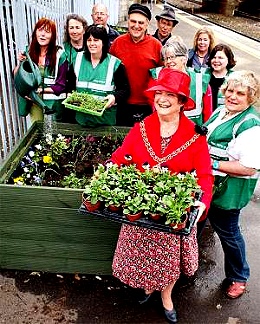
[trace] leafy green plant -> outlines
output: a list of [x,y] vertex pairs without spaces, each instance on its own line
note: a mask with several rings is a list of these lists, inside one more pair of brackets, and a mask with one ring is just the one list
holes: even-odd
[[73,189],[83,188],[86,186],[89,180],[87,177],[79,178],[78,178],[76,174],[72,172],[72,173],[66,176],[60,181],[60,185],[65,188],[75,188]]
[[146,204],[142,196],[138,195],[137,195],[133,197],[132,196],[128,196],[124,203],[123,214],[129,214],[133,215],[139,213],[139,212],[144,210]]
[[159,208],[161,203],[161,199],[160,199],[159,195],[156,194],[152,192],[149,192],[144,195],[144,198],[146,202],[144,210],[144,214],[146,215],[151,214],[160,214],[160,212]]
[[[98,181],[99,199],[105,202],[105,206],[114,205],[123,207],[123,214],[135,214],[142,211],[146,214],[159,214],[166,219],[165,225],[173,223],[180,223],[188,208],[194,204],[196,192],[200,191],[195,174],[186,173],[184,174],[173,174],[168,169],[162,168],[151,168],[147,167],[143,173],[132,164],[126,165],[120,167],[112,163],[108,163],[106,166],[100,165],[95,172],[92,181]],[[90,187],[87,187],[87,192],[90,193]],[[95,194],[95,196],[98,190],[94,187]]]
[[95,111],[99,112],[103,110],[104,109],[105,101],[105,100],[100,99],[95,96],[92,95],[84,92],[81,92],[73,91],[71,95],[67,98],[66,103],[81,107],[82,109]]

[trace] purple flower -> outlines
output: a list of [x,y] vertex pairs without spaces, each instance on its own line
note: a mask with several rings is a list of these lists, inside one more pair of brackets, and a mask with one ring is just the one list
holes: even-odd
[[96,140],[94,136],[90,135],[89,134],[86,138],[86,142],[95,142]]

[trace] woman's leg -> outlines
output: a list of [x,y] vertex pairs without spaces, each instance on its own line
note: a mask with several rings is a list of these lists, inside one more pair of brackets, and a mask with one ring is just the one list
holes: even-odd
[[172,310],[174,308],[171,296],[172,294],[172,290],[174,286],[176,281],[175,281],[170,284],[163,290],[161,291],[161,295],[163,307],[167,310]]
[[239,227],[239,218],[240,210],[224,210],[218,207],[212,206],[209,211],[208,217],[213,228],[218,235],[221,242],[225,257],[224,262],[226,278],[231,281],[238,282],[245,282],[248,280],[250,273],[248,264],[246,258],[245,247],[245,243]]

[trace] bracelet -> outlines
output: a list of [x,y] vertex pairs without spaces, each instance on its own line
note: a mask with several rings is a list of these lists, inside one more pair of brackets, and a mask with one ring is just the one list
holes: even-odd
[[212,168],[216,170],[220,169],[219,168],[219,164],[220,162],[218,160],[214,160],[212,164]]

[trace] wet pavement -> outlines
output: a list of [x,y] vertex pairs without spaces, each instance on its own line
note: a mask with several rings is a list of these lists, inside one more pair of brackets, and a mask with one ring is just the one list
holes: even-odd
[[[75,323],[82,324],[112,324],[123,323],[155,324],[166,323],[163,315],[159,292],[155,293],[146,305],[141,305],[137,303],[139,291],[126,286],[111,276],[99,276],[80,274],[51,274],[45,273],[9,270],[1,269],[0,274],[0,323],[11,324],[54,324],[58,323],[67,324]],[[194,282],[188,284],[178,283],[174,289],[172,297],[179,316],[179,323],[222,324],[256,324],[260,323],[259,313],[260,297],[260,279],[259,275],[260,263],[260,227],[259,223],[260,207],[260,182],[250,203],[242,212],[241,220],[243,233],[246,241],[248,259],[251,269],[251,277],[244,295],[239,299],[231,300],[226,297],[221,289],[221,283],[224,278],[223,263],[223,253],[218,239],[209,226],[206,228],[200,243],[200,266]],[[182,20],[178,26],[178,33],[191,44],[191,38],[196,30]],[[259,68],[259,60],[236,48],[238,54],[244,63],[252,68]],[[154,14],[160,11],[160,7],[154,6]],[[151,27],[155,28],[155,21]]]

